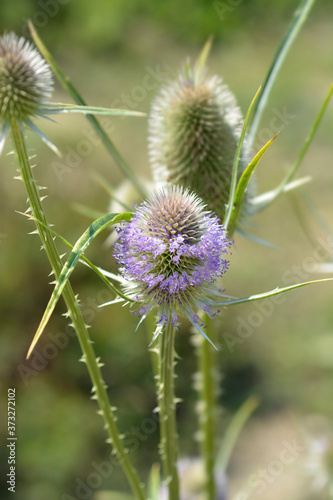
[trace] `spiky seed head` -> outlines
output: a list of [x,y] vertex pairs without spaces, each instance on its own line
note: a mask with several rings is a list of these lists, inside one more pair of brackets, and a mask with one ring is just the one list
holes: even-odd
[[196,195],[192,194],[185,188],[174,185],[160,189],[138,207],[131,221],[127,223],[119,230],[119,237],[114,248],[114,255],[121,268],[122,275],[128,282],[124,292],[142,305],[137,313],[141,316],[148,314],[153,308],[157,308],[157,323],[177,325],[179,321],[179,313],[186,317],[198,328],[201,322],[196,312],[200,309],[213,316],[214,297],[220,296],[221,291],[214,282],[227,271],[228,263],[225,257],[230,248],[230,243],[226,237],[224,228],[214,214],[205,211],[203,203]]
[[[214,76],[209,78],[196,67],[193,69],[188,66],[179,75],[177,79],[163,86],[153,103],[149,124],[149,147],[151,164],[155,181],[180,184],[199,194],[210,209],[222,220],[229,195],[233,162],[243,122],[243,118],[234,96],[220,78]],[[241,174],[248,162],[248,154],[244,152],[240,158],[239,173]]]
[[52,93],[53,87],[53,80],[51,71],[49,66],[30,42],[21,37],[16,36],[14,33],[8,33],[0,37],[0,117],[4,122],[8,122],[12,119],[16,119],[23,122],[27,121],[31,116],[41,114],[42,109],[49,99]]

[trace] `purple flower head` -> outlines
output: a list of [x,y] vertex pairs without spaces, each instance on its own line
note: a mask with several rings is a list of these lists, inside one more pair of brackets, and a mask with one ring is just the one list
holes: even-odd
[[141,303],[138,312],[139,317],[148,314],[153,308],[157,308],[157,320],[160,325],[166,324],[179,325],[179,313],[185,316],[201,331],[201,322],[195,311],[202,310],[213,316],[214,297],[220,296],[221,291],[214,282],[228,270],[228,262],[225,258],[231,245],[225,234],[225,229],[214,214],[204,210],[204,205],[200,198],[181,187],[174,185],[160,189],[138,207],[131,221],[125,224],[119,231],[119,237],[114,247],[114,255],[121,268],[122,275],[127,280],[126,293],[136,301]]

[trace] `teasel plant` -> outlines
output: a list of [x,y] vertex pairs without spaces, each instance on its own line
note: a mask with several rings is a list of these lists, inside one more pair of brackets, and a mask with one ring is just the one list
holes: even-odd
[[[70,277],[78,262],[85,261],[115,293],[115,299],[109,304],[121,302],[128,303],[139,318],[138,322],[152,323],[151,316],[155,313],[154,332],[150,338],[152,347],[158,356],[158,362],[154,361],[161,435],[160,447],[164,484],[160,484],[158,471],[153,468],[146,492],[134,471],[135,481],[128,475],[134,498],[141,498],[177,500],[185,498],[179,479],[178,469],[183,470],[178,455],[178,438],[176,424],[176,411],[177,401],[174,384],[175,358],[175,338],[182,316],[190,321],[198,339],[201,414],[200,425],[201,444],[204,475],[202,492],[208,500],[224,499],[225,486],[219,485],[216,476],[220,469],[225,471],[235,442],[245,422],[259,403],[253,398],[244,404],[225,433],[221,449],[217,455],[216,446],[216,387],[217,364],[214,355],[215,332],[210,317],[214,317],[221,308],[262,299],[310,284],[329,280],[318,280],[301,283],[238,299],[226,296],[219,281],[228,266],[225,258],[230,250],[235,231],[241,231],[242,219],[268,206],[281,194],[304,184],[308,179],[292,180],[310,144],[331,96],[331,89],[297,160],[279,186],[270,192],[255,196],[249,188],[251,178],[261,158],[274,141],[274,137],[251,158],[252,148],[260,120],[279,70],[292,43],[305,20],[314,2],[303,0],[279,48],[263,85],[256,94],[243,120],[232,95],[217,78],[209,79],[207,86],[212,95],[213,107],[206,107],[207,100],[199,101],[198,122],[205,130],[205,143],[200,141],[201,151],[214,151],[207,164],[217,154],[214,141],[217,137],[215,129],[213,138],[209,138],[209,127],[200,124],[200,112],[204,112],[203,119],[216,126],[224,116],[228,133],[228,170],[214,171],[214,179],[227,180],[227,186],[220,201],[206,199],[197,192],[198,188],[190,185],[191,175],[181,179],[181,166],[173,178],[165,177],[155,193],[146,198],[146,190],[130,171],[90,110],[86,115],[92,125],[103,137],[103,143],[124,173],[145,200],[131,213],[105,215],[94,221],[73,246],[50,227],[37,211],[29,215],[41,230],[57,237],[71,249],[68,259],[56,274],[55,287],[29,351],[34,348],[45,328],[59,299],[66,291]],[[114,224],[120,224],[119,237],[113,254],[120,266],[120,277],[99,269],[85,257],[84,253],[95,237]],[[210,45],[210,41],[204,48],[194,68],[187,62],[181,79],[170,87],[176,93],[184,82],[190,97],[206,79],[205,67]],[[30,24],[34,42],[62,85],[79,106],[85,106],[84,100],[54,60]],[[165,170],[169,158],[177,158],[177,151],[166,153],[169,139],[164,142],[162,160],[151,153],[152,162],[162,161],[160,172]],[[217,109],[224,101],[229,111],[219,113]],[[163,140],[155,135],[150,141],[151,146]],[[127,455],[123,468],[133,470]],[[187,148],[180,148],[180,157],[187,156]],[[227,98],[223,101],[220,93],[224,88]],[[218,246],[214,247],[211,238],[214,234]],[[212,88],[215,81],[220,91]],[[191,137],[188,144],[196,146]],[[194,155],[186,157],[187,163]],[[230,154],[230,142],[234,150]],[[173,147],[180,146],[175,140]],[[117,288],[110,280],[117,282]]]

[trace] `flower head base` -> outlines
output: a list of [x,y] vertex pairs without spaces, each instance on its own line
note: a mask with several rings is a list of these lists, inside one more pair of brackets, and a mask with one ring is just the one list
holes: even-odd
[[[176,80],[164,86],[155,100],[151,111],[149,142],[151,163],[155,180],[180,184],[199,194],[210,209],[222,220],[229,195],[233,162],[242,126],[242,116],[233,95],[217,76],[207,78],[198,67],[186,67]],[[248,163],[247,153],[242,152],[239,165],[240,175]]]
[[53,88],[53,80],[51,71],[48,65],[31,43],[22,38],[17,37],[13,32],[0,37],[0,116],[3,121],[7,122],[14,118],[22,122],[39,113],[51,96]]
[[216,216],[204,210],[204,206],[201,200],[184,188],[177,186],[168,186],[158,191],[138,207],[132,220],[119,230],[120,236],[115,245],[114,255],[121,268],[122,275],[128,280],[125,291],[132,299],[143,303],[137,314],[144,316],[154,308],[158,308],[157,317],[159,325],[167,324],[178,325],[180,313],[187,317],[200,331],[202,323],[196,312],[199,308],[212,316],[213,298],[221,295],[221,291],[215,284],[216,279],[224,274],[228,267],[228,262],[224,257],[228,252],[231,245],[226,236],[224,230]]

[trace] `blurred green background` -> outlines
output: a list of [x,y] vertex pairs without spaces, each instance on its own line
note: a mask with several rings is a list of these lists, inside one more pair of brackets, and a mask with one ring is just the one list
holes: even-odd
[[[158,85],[158,77],[174,75],[188,56],[194,60],[209,35],[215,36],[209,63],[210,72],[221,75],[234,93],[244,113],[266,72],[298,2],[293,0],[274,2],[259,0],[214,2],[205,0],[164,2],[63,0],[0,0],[0,32],[12,30],[27,36],[26,20],[30,18],[47,46],[90,105],[126,107],[148,112]],[[8,155],[1,156],[0,206],[1,296],[0,376],[2,409],[6,409],[7,387],[16,387],[17,411],[17,498],[27,500],[76,498],[76,487],[86,483],[96,466],[111,456],[94,403],[90,398],[90,384],[75,336],[66,327],[63,304],[59,304],[32,360],[25,362],[25,355],[51,292],[49,267],[36,236],[27,236],[34,226],[18,212],[26,211],[26,197],[21,183],[16,179],[15,157]],[[312,433],[329,439],[333,414],[333,378],[332,285],[326,283],[288,293],[283,304],[261,310],[254,304],[225,309],[217,325],[220,342],[219,360],[222,374],[220,436],[237,408],[252,394],[260,395],[261,405],[245,429],[235,451],[230,470],[231,496],[247,483],[249,476],[278,456],[287,440],[305,439],[302,433],[311,414],[322,418]],[[327,243],[332,231],[333,149],[332,145],[333,113],[331,104],[299,172],[313,178],[306,188],[307,204],[299,194],[282,196],[274,205],[251,220],[250,232],[274,245],[264,247],[236,234],[230,270],[224,279],[228,295],[244,296],[320,276],[312,271],[315,248]],[[147,337],[143,327],[135,333],[137,319],[124,307],[97,308],[112,296],[89,270],[79,266],[73,275],[72,286],[80,295],[98,355],[102,358],[112,404],[117,405],[120,430],[140,442],[132,456],[144,476],[157,457],[158,430],[153,417],[155,399]],[[276,83],[259,132],[258,147],[278,131],[282,131],[258,168],[257,192],[275,187],[297,156],[333,79],[333,5],[330,0],[318,1],[290,53]],[[57,160],[36,136],[27,134],[36,165],[35,174],[40,184],[48,188],[44,209],[57,231],[74,243],[91,221],[74,208],[77,203],[105,213],[109,207],[109,195],[91,176],[96,172],[117,188],[124,177],[94,136],[84,116],[61,116],[53,123],[44,121],[38,125],[64,153],[65,160]],[[178,412],[183,455],[195,455],[198,449],[193,437],[196,428],[195,407],[196,396],[190,382],[197,365],[187,323],[178,334],[177,395],[183,399]],[[143,118],[113,118],[111,138],[135,173],[146,180],[150,178],[147,148],[147,120]],[[309,447],[266,488],[265,499],[278,499],[288,490],[288,499],[327,498],[325,494],[309,497],[310,478],[301,472],[308,463]],[[116,268],[104,235],[89,248],[88,256],[94,263],[115,272]],[[112,474],[99,485],[99,489],[127,489],[126,481],[116,465]],[[258,322],[244,342],[231,341],[241,321],[254,322]],[[71,102],[57,83],[54,101]],[[7,473],[7,448],[0,448],[1,469]],[[4,481],[1,486],[0,498],[10,498]],[[6,437],[6,418],[0,419],[0,432]],[[8,142],[5,153],[12,151]],[[326,249],[319,260],[327,257]]]

